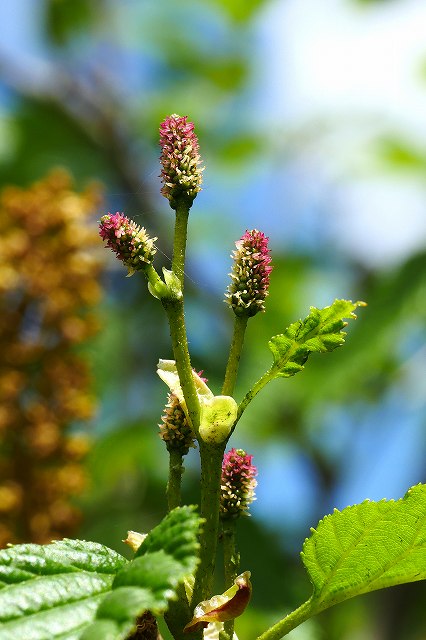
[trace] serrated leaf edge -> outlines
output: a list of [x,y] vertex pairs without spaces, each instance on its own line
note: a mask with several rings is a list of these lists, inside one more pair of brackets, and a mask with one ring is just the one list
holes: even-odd
[[[318,523],[317,528],[311,527],[310,530],[312,535],[305,538],[300,555],[303,561],[304,555],[304,549],[307,542],[313,542],[312,537],[318,533],[318,529],[322,524],[330,519],[334,523],[333,518],[334,514],[341,514],[348,511],[357,509],[360,505],[371,504],[379,505],[384,504],[390,505],[404,502],[413,492],[418,487],[425,487],[426,485],[419,483],[408,489],[404,496],[396,500],[383,498],[383,499],[376,501],[368,499],[356,504],[350,505],[341,510],[335,508],[332,513],[324,516]],[[323,600],[320,596],[322,589],[316,593],[314,592],[309,600],[312,604],[313,608],[313,615],[324,609],[328,608],[342,601],[376,590],[363,588],[372,584],[380,578],[392,565],[388,565],[377,575],[370,581],[365,581],[357,593],[340,598],[342,599],[331,598],[327,600]],[[339,559],[336,564],[330,572],[326,575],[318,563],[317,567],[328,579],[335,574],[341,564]],[[395,586],[405,582],[397,583],[394,582],[380,586],[379,589]],[[368,528],[364,528],[360,537],[364,537],[365,533],[368,532]],[[351,546],[352,549],[358,545],[359,538]],[[413,548],[413,544],[409,548],[404,550],[404,555]],[[371,528],[377,526],[375,521]],[[426,513],[423,519],[426,522]],[[349,548],[344,550],[346,554]],[[313,549],[317,550],[315,544]],[[409,580],[406,582],[413,582],[413,580]],[[320,606],[325,602],[325,606]]]

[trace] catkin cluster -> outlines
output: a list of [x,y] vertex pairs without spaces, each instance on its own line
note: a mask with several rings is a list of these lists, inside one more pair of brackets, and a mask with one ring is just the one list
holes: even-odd
[[88,367],[85,360],[76,349],[98,330],[96,307],[102,293],[98,282],[101,266],[93,251],[98,241],[89,220],[100,198],[99,189],[94,185],[81,194],[74,192],[70,176],[65,171],[57,170],[27,189],[7,187],[0,199],[0,386],[0,547],[10,542],[31,541],[43,543],[72,534],[79,520],[79,512],[72,503],[72,497],[82,492],[86,481],[81,462],[90,445],[86,435],[75,430],[75,425],[81,425],[93,415],[95,404]]

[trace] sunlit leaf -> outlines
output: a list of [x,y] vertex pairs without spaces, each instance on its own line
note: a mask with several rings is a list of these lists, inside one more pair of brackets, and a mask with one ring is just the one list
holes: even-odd
[[383,588],[426,579],[426,485],[420,484],[411,488],[402,499],[376,502],[367,500],[324,517],[303,545],[302,559],[314,589],[310,599],[262,634],[258,640],[279,640],[300,624],[312,616],[338,603],[353,597]]
[[426,579],[426,485],[420,484],[410,489],[401,500],[376,502],[368,501],[346,508],[342,511],[335,510],[333,514],[325,517],[305,542],[303,547],[302,558],[314,588],[313,597],[314,606],[322,609],[357,595],[394,585]]

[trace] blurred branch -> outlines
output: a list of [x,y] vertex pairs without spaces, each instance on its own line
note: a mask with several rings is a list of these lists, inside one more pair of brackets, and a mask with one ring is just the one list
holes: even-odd
[[44,62],[44,68],[34,72],[34,66],[29,70],[0,51],[0,77],[7,86],[24,98],[52,104],[72,120],[90,141],[107,156],[112,168],[116,173],[128,196],[138,208],[142,208],[147,219],[152,219],[154,206],[146,192],[141,192],[141,176],[144,172],[144,161],[134,142],[135,137],[129,129],[127,120],[123,115],[123,101],[113,89],[113,82],[103,69],[88,69],[88,74],[83,78],[52,62]]

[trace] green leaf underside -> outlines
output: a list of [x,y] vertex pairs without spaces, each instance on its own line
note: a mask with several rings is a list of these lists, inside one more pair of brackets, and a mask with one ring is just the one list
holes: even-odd
[[100,544],[76,540],[63,540],[44,546],[32,544],[16,545],[0,552],[0,640],[16,640],[21,637],[27,640],[77,640],[81,632],[93,619],[97,608],[106,593],[110,590],[116,573],[127,561],[122,556]]
[[305,540],[302,553],[302,559],[314,588],[310,603],[312,612],[320,611],[349,598],[383,588],[426,579],[426,485],[420,484],[410,489],[404,497],[397,501],[364,502],[335,512],[321,520],[311,537]]
[[185,577],[194,572],[197,564],[199,520],[192,507],[174,508],[157,527],[152,530],[136,553],[135,559],[118,572],[112,586],[112,590],[104,599],[97,610],[96,619],[81,636],[81,640],[122,640],[131,632],[135,624],[135,618],[147,609],[158,615],[166,610],[170,599],[174,597],[176,587]]
[[302,370],[305,363],[311,353],[317,352],[321,353],[330,352],[344,343],[346,334],[343,329],[347,324],[344,318],[357,318],[353,311],[359,306],[364,306],[364,302],[355,302],[343,300],[335,300],[333,304],[323,309],[312,307],[309,316],[292,324],[282,334],[272,337],[268,344],[274,359],[270,372],[275,377],[290,377]]

